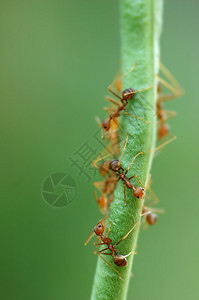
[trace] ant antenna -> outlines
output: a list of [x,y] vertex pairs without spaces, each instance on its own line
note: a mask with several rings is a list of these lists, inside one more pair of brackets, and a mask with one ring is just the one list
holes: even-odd
[[159,82],[160,82],[172,92],[173,92],[176,97],[181,95],[181,93],[175,88],[165,80],[157,75],[156,76],[157,78]]
[[130,164],[126,170],[125,175],[127,174],[129,170],[136,158],[138,156],[145,153],[145,151],[143,151],[135,155],[133,159]]
[[125,141],[123,150],[119,160],[119,163],[121,163],[124,153],[124,151],[125,151],[128,140],[128,133],[127,131],[127,136],[126,141]]
[[176,136],[173,136],[171,139],[163,143],[159,146],[148,151],[150,152],[148,153],[157,151],[161,149],[162,149],[162,148],[176,139]]
[[137,64],[135,64],[132,68],[120,77],[114,81],[114,82],[109,85],[108,90],[114,95],[121,100],[122,100],[122,98],[112,90],[111,89],[112,86],[119,80],[120,80],[129,73],[131,72],[136,68]]
[[85,247],[90,240],[95,234],[94,229],[96,228],[94,227],[91,231],[85,243],[84,242]]
[[136,118],[141,120],[147,124],[151,124],[151,122],[147,121],[146,120],[142,118],[131,114],[127,112],[123,112],[127,115],[129,115]]

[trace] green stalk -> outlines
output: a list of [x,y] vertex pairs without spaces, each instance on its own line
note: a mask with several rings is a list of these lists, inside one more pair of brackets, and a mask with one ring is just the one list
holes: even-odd
[[[146,153],[137,157],[128,173],[128,177],[136,174],[143,184],[146,185],[151,167],[153,152],[148,151],[155,147],[156,129],[155,106],[157,94],[157,81],[154,75],[158,73],[159,51],[159,41],[161,29],[162,17],[162,0],[120,0],[121,21],[122,69],[123,73],[127,72],[136,63],[138,64],[135,70],[127,75],[123,79],[123,89],[128,88],[133,88],[136,90],[153,85],[153,89],[143,92],[143,96],[147,101],[143,100],[138,92],[129,102],[127,107],[127,111],[132,114],[139,116],[151,122],[150,126],[137,119],[123,114],[120,120],[120,127],[122,132],[121,137],[122,143],[126,138],[126,133],[129,132],[129,138],[122,162],[122,167],[126,170],[135,155],[144,150]],[[127,258],[128,262],[128,266],[122,267],[118,267],[114,264],[112,256],[102,256],[121,274],[122,280],[119,279],[118,274],[99,257],[94,281],[91,299],[94,300],[126,299],[134,255]],[[113,244],[117,243],[140,219],[142,204],[140,200],[134,197],[132,190],[126,188],[126,198],[127,206],[124,205],[124,191],[122,182],[119,180],[115,193],[115,198],[110,208],[110,216],[106,223],[108,229],[110,219],[112,225],[109,237],[113,240]],[[119,244],[117,248],[121,254],[125,255],[132,251],[135,251],[139,232],[139,223],[126,239]],[[141,185],[134,178],[132,181],[136,187]]]

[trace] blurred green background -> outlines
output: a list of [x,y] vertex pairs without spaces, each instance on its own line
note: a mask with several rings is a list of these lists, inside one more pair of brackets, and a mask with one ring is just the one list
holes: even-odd
[[[93,255],[92,243],[85,248],[83,244],[92,228],[101,217],[94,200],[92,181],[97,180],[93,177],[89,183],[86,176],[78,174],[78,169],[71,165],[70,157],[76,158],[75,152],[87,141],[95,148],[100,149],[100,144],[92,137],[98,128],[94,120],[94,116],[104,117],[103,107],[106,103],[103,99],[107,87],[118,70],[120,58],[118,0],[78,1],[51,0],[37,1],[8,0],[0,2],[0,48],[1,146],[1,159],[0,246],[1,269],[0,282],[0,298],[5,300],[30,299],[88,299],[90,296],[97,257]],[[186,92],[184,97],[167,104],[167,108],[178,112],[178,116],[170,121],[173,133],[177,136],[177,140],[168,146],[154,161],[152,173],[153,177],[153,189],[160,198],[159,206],[165,209],[166,213],[160,217],[158,225],[141,232],[138,247],[139,254],[134,261],[133,278],[131,279],[128,299],[157,299],[194,300],[199,298],[198,280],[199,262],[198,253],[199,241],[198,236],[199,212],[198,189],[198,132],[199,120],[198,75],[199,65],[198,60],[199,42],[198,37],[199,21],[198,16],[199,2],[195,1],[165,0],[163,33],[161,43],[162,60],[178,79]],[[78,193],[75,201],[65,208],[54,208],[44,201],[41,194],[42,185],[46,177],[55,172],[63,172],[72,176],[76,181]],[[89,169],[89,177],[94,175]]]

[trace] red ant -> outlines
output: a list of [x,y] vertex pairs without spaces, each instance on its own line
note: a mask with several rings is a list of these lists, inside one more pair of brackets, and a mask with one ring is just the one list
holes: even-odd
[[[179,84],[170,72],[164,65],[160,63],[160,69],[163,74],[168,79],[170,83],[169,83],[157,75],[158,81],[159,81],[158,88],[158,97],[156,105],[157,113],[157,117],[159,121],[158,128],[158,138],[159,140],[169,135],[173,137],[172,138],[169,142],[174,140],[175,138],[170,132],[169,134],[170,129],[168,125],[167,126],[166,121],[175,116],[176,116],[176,112],[172,111],[167,111],[163,109],[163,102],[171,100],[178,97],[182,96],[184,92]],[[162,85],[164,86],[172,92],[171,94],[162,95]]]
[[[109,168],[111,170],[117,175],[118,179],[119,182],[120,178],[123,182],[124,190],[124,201],[126,206],[126,186],[130,189],[132,189],[135,197],[141,199],[141,201],[144,197],[144,189],[145,187],[141,182],[136,175],[134,175],[129,178],[127,178],[127,174],[130,168],[137,156],[138,156],[145,153],[144,151],[139,153],[136,155],[134,157],[130,164],[126,170],[125,172],[121,166],[121,162],[128,140],[128,132],[127,134],[127,139],[126,139],[122,154],[121,155],[120,160],[114,159],[110,161]],[[139,187],[134,187],[133,183],[130,180],[134,178],[136,178],[141,185],[143,187],[137,186]],[[111,154],[108,155],[99,159],[95,161],[95,164],[99,161],[111,155]]]
[[[142,213],[144,216],[143,221],[144,221],[149,225],[153,225],[157,223],[158,217],[157,213],[164,213],[164,210],[160,209],[152,208],[144,205],[142,209]],[[150,187],[151,183],[151,175],[149,175],[148,182],[147,181],[147,186],[146,190],[150,193],[150,199],[151,197],[153,198],[153,202],[148,203],[150,201],[147,201],[147,195],[145,201],[148,205],[150,205],[155,204],[159,202],[157,197],[153,192]]]
[[[111,122],[109,125],[109,129],[105,131],[105,135],[108,139],[110,141],[110,145],[113,152],[114,151],[117,149],[119,142],[119,137],[118,133],[119,127],[119,122],[118,117],[114,117],[114,122]],[[122,92],[121,91],[121,84],[122,84],[120,79],[118,79],[114,81],[118,93]],[[117,108],[113,107],[108,107],[110,108],[105,107],[104,110],[108,112],[113,111]],[[102,130],[103,124],[101,122],[98,117],[96,117],[96,121]],[[101,131],[102,140],[103,138],[104,140],[103,131]],[[117,106],[118,104],[118,103],[116,104]],[[116,103],[112,103],[114,104]]]
[[[118,98],[120,99],[120,103],[110,97],[106,97],[106,100],[109,101],[117,106],[117,107],[116,111],[114,108],[113,110],[108,119],[105,119],[102,124],[102,128],[106,130],[108,132],[111,126],[111,121],[115,121],[115,119],[121,115],[121,111],[124,111],[125,114],[132,116],[141,120],[148,124],[150,124],[151,123],[137,116],[127,113],[126,110],[125,110],[128,103],[128,100],[132,99],[134,97],[135,93],[150,89],[153,86],[139,90],[135,90],[132,88],[128,88],[123,91],[121,96],[120,96],[110,88],[116,83],[120,82],[121,79],[128,74],[128,73],[133,71],[137,65],[138,64],[135,64],[132,69],[127,72],[118,79],[113,82],[108,88],[108,91]],[[108,112],[111,112],[112,110],[112,109],[108,108],[104,109]],[[121,86],[119,83],[119,88],[121,88]]]
[[158,217],[157,213],[163,213],[164,211],[160,209],[157,209],[149,208],[145,206],[143,206],[142,210],[142,214],[146,214],[146,213],[148,214],[144,217],[143,221],[144,219],[148,225],[155,225],[158,219]]
[[[146,217],[146,222],[149,224],[147,225],[152,225],[156,224],[158,218],[157,214],[152,212],[153,213],[148,214]],[[147,212],[146,208],[143,208],[142,213],[143,213]]]
[[[130,234],[139,223],[138,221],[121,240],[114,245],[113,244],[112,239],[108,238],[108,235],[110,231],[111,227],[111,220],[110,222],[110,226],[108,231],[106,235],[103,234],[105,229],[103,223],[103,221],[99,221],[98,223],[91,232],[85,244],[86,245],[92,237],[94,232],[98,237],[97,239],[94,243],[95,246],[97,246],[94,252],[94,254],[96,254],[102,258],[118,275],[121,280],[121,276],[120,274],[109,262],[104,259],[101,255],[109,255],[113,256],[114,262],[117,266],[122,267],[127,265],[127,260],[126,258],[130,255],[134,253],[135,255],[135,252],[131,252],[126,255],[124,255],[120,254],[116,247],[119,244]],[[107,245],[107,248],[105,248],[99,251],[96,251],[97,249],[100,245]],[[103,252],[110,249],[111,253],[105,253]],[[100,243],[95,243],[99,240],[103,241]]]
[[[95,198],[100,210],[103,214],[108,212],[109,207],[114,198],[113,193],[118,180],[117,179],[116,174],[110,172],[109,164],[110,166],[110,161],[111,160],[107,159],[99,166],[95,163],[99,160],[94,160],[93,165],[94,167],[99,169],[100,175],[104,177],[107,176],[105,180],[97,182],[94,182],[94,186],[102,193],[98,198],[96,191],[95,194]],[[120,149],[118,145],[119,145],[118,139],[119,139],[117,132],[114,132],[113,135],[109,136],[109,138],[111,142],[111,149],[114,151],[110,151],[108,147],[105,148],[107,149],[109,153],[113,154],[119,152]],[[110,126],[113,127],[113,125]]]
[[[119,128],[119,122],[118,118],[115,118],[113,123],[112,121],[111,123],[108,131],[105,132],[105,136],[108,140],[109,142],[109,146],[107,146],[105,145],[106,150],[108,150],[108,152],[112,152],[116,153],[120,151],[118,150],[119,140],[119,136],[118,132]],[[96,121],[100,127],[101,128],[102,128],[102,124],[98,117],[96,117]],[[102,131],[101,134],[103,140],[104,142],[104,136]]]
[[117,179],[115,174],[110,174],[110,168],[109,170],[110,160],[108,159],[104,160],[100,166],[99,167],[96,163],[96,161],[92,162],[94,167],[99,169],[99,172],[101,176],[105,177],[107,178],[102,181],[94,182],[94,186],[101,192],[101,196],[98,197],[96,191],[95,194],[95,198],[101,212],[104,214],[108,212],[108,209],[110,204],[113,200],[113,192],[117,183]]
[[113,193],[118,180],[117,179],[114,173],[112,175],[106,178],[105,180],[97,182],[94,182],[94,186],[102,193],[101,196],[98,197],[96,191],[95,194],[95,198],[98,205],[100,209],[103,214],[108,213],[109,207],[114,198]]

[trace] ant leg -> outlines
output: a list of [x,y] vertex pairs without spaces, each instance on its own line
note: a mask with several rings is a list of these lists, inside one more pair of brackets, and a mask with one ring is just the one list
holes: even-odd
[[176,79],[166,67],[160,62],[159,64],[160,70],[171,83],[183,94],[184,92],[182,88]]
[[157,151],[161,149],[162,149],[162,148],[176,139],[176,136],[171,135],[174,136],[169,140],[163,143],[157,147],[148,151],[150,152],[148,153]]
[[[120,281],[122,279],[120,273],[107,261],[99,254],[98,254],[100,258],[102,258],[114,271],[118,274]],[[103,253],[105,255],[113,255],[110,253],[111,254],[105,253],[107,254]]]
[[101,129],[101,137],[104,143],[105,147],[108,151],[109,153],[110,151],[106,145],[105,144],[103,132],[102,125],[102,123],[98,117],[95,117],[95,120],[98,125]]
[[126,185],[127,184],[123,183],[124,191],[124,202],[126,206]]
[[143,186],[145,190],[146,188],[142,183],[137,176],[138,175],[134,175],[127,180],[130,180],[134,178],[136,178],[138,182],[142,185],[142,188]]
[[164,121],[166,121],[176,116],[177,114],[178,113],[174,111],[170,111],[164,110],[164,111],[167,116],[166,120]]
[[146,206],[143,207],[148,210],[150,210],[153,214],[153,212],[156,213],[164,214],[165,212],[165,210],[161,209],[153,208]]
[[154,199],[152,200],[154,201],[149,204],[151,205],[159,203],[159,200],[155,193],[152,191],[150,187],[145,190],[149,191],[150,194],[152,199]]
[[[147,210],[149,211],[146,211],[140,215],[140,217],[144,217],[145,220],[145,216],[151,214],[151,210]],[[143,205],[143,208],[145,208],[147,207]]]
[[127,112],[124,112],[125,114],[136,118],[141,120],[147,124],[151,124],[151,122],[147,121],[146,120],[142,118],[131,114]]
[[104,109],[107,113],[111,113],[116,111],[112,108],[108,107],[104,107]]
[[129,231],[120,241],[116,243],[113,247],[115,247],[125,239],[126,239],[126,238],[134,229],[140,222],[137,222]]
[[[138,221],[129,231],[120,241],[116,243],[113,247],[115,247],[125,239],[127,238],[125,237],[129,237],[128,236],[135,228],[140,222]],[[149,211],[141,215],[141,217],[150,213],[152,212]]]
[[120,103],[116,101],[117,100],[110,98],[112,97],[106,96],[105,99],[106,100],[118,106],[120,106]]
[[97,243],[98,240],[99,242],[100,236],[98,236],[96,240],[93,244],[94,245],[99,245],[95,243]]
[[150,209],[149,211],[145,212],[141,214],[141,217],[145,216],[151,213]]
[[99,118],[100,117],[95,117],[95,120],[98,125],[101,129],[101,137],[104,143],[104,139],[102,127],[102,123]]
[[145,153],[145,151],[143,151],[141,152],[134,156],[134,157],[127,169],[125,173],[125,176],[127,174],[129,170],[137,156],[138,156]]
[[141,222],[141,228],[142,230],[146,230],[148,227],[148,223],[147,225],[146,219],[143,218]]
[[117,82],[115,84],[117,91],[120,92],[122,91],[122,80],[121,79],[117,79]]
[[[105,180],[102,181],[96,182],[93,183],[93,184],[97,189],[99,192],[102,192],[102,189],[105,182]],[[96,190],[95,193],[96,195]]]
[[124,256],[125,258],[131,255],[132,254],[136,255],[138,253],[131,251],[133,252],[130,252],[126,255]]
[[[109,249],[108,247],[106,248],[105,248],[99,251],[95,252],[94,253],[94,254],[103,253],[101,252],[105,251]],[[95,244],[99,246],[102,245],[108,245],[104,243],[98,243],[100,244]],[[112,255],[112,253],[107,253],[107,255]]]
[[157,78],[160,83],[173,93],[174,94],[169,96],[168,94],[168,97],[162,98],[162,101],[168,101],[175,97],[179,97],[183,95],[183,91],[178,89],[177,87],[173,87],[172,85],[162,78],[157,75],[156,76]]
[[99,209],[102,214],[105,214],[105,210],[107,209],[107,199],[105,193],[102,192],[102,195],[98,198],[96,191],[94,191],[95,199]]
[[99,251],[96,251],[100,245],[107,245],[104,243],[97,243],[99,244],[94,244],[97,246],[94,251],[94,253],[95,255],[109,249],[110,248],[105,248]]
[[163,122],[162,120],[158,120],[157,123],[158,126],[160,126],[166,123],[166,121],[167,121],[176,116],[177,114],[178,113],[174,111],[170,111],[164,110],[164,113],[168,116],[164,117],[164,118]]
[[121,162],[123,157],[124,151],[125,151],[128,140],[128,133],[127,131],[127,136],[126,141],[125,141],[123,150],[119,160],[120,164]]
[[98,203],[98,199],[96,191],[94,191],[94,194],[97,205]]
[[111,229],[111,221],[109,221],[110,225],[109,224],[109,229],[106,235],[107,238],[109,234]]
[[118,95],[112,90],[111,91],[111,87],[110,89],[111,84],[108,88],[108,89],[111,93],[122,101],[122,98]]
[[176,96],[175,94],[169,94],[163,95],[159,94],[157,102],[165,102],[173,99],[177,97]]
[[154,193],[150,187],[151,183],[151,175],[150,173],[148,180],[146,188],[146,191],[149,191],[150,194],[152,199],[154,200],[151,204],[151,205],[156,204],[159,202],[158,198],[155,193]]
[[[93,161],[93,165],[97,168],[98,168],[97,162],[98,162],[106,158],[118,153],[118,152],[121,148],[120,146],[119,150],[117,150],[111,153],[100,158]],[[127,142],[128,141],[125,141],[125,145]],[[127,136],[128,138],[128,134],[127,132]],[[108,150],[107,147],[106,149]],[[109,151],[110,153],[110,150]]]
[[100,158],[93,161],[93,165],[96,167],[98,167],[97,162],[98,162],[104,159],[113,155],[113,153],[109,153],[111,154],[105,155],[105,156]]

